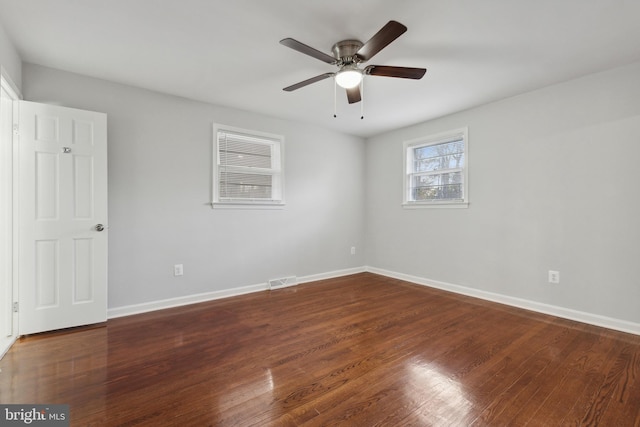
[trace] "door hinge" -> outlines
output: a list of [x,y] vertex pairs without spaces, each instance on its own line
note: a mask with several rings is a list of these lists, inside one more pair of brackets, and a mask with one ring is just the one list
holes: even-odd
[[16,313],[19,311],[19,304],[18,302],[14,302],[13,305],[13,312]]
[[19,135],[19,126],[18,124],[14,124],[13,127],[13,131],[14,135]]

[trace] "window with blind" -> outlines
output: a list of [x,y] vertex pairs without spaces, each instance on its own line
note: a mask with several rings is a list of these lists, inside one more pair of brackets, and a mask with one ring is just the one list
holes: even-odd
[[278,206],[283,204],[283,175],[282,170],[283,136],[275,135],[218,125],[214,125],[214,140],[213,206],[228,205],[258,206],[265,205]]
[[468,181],[467,176],[468,152],[467,147],[468,141],[466,128],[431,136],[404,142],[405,165],[404,170],[404,191],[403,206],[408,207],[424,207],[439,206],[466,207],[468,203]]

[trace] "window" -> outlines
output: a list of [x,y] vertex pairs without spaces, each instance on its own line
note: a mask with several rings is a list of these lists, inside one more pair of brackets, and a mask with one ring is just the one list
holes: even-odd
[[404,147],[405,158],[404,177],[404,193],[403,206],[408,207],[433,207],[437,206],[464,207],[468,206],[467,173],[468,156],[467,143],[467,128],[405,142]]
[[283,157],[283,136],[275,135],[229,127],[218,124],[214,125],[213,199],[212,203],[213,207],[233,206],[241,207],[258,206],[280,206],[284,205],[283,190],[283,175],[282,171]]

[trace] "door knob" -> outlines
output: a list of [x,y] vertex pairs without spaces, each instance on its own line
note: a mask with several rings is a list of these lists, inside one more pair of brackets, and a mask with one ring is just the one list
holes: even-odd
[[99,232],[102,232],[106,227],[102,224],[98,224],[95,226],[95,230]]

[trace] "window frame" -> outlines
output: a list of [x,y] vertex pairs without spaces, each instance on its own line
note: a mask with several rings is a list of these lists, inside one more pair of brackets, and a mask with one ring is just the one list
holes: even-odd
[[[403,144],[403,197],[402,206],[407,209],[420,208],[467,208],[469,204],[468,168],[469,162],[468,139],[468,127],[456,129],[405,141]],[[462,187],[463,197],[459,199],[433,200],[412,200],[411,193],[411,182],[412,176],[416,173],[413,166],[415,149],[454,141],[462,139],[464,147],[464,161],[461,168],[462,176]],[[448,169],[440,169],[446,172]]]
[[[212,171],[212,208],[251,209],[281,209],[285,206],[284,191],[284,136],[270,133],[246,129],[214,123],[213,128],[213,139],[212,150],[213,154]],[[237,166],[220,166],[220,139],[218,135],[222,132],[243,136],[255,139],[259,143],[272,146],[272,159],[276,162],[272,168],[256,168]],[[268,173],[274,177],[272,188],[272,198],[268,199],[258,198],[225,198],[220,196],[220,172],[223,168],[240,172],[259,175]]]

